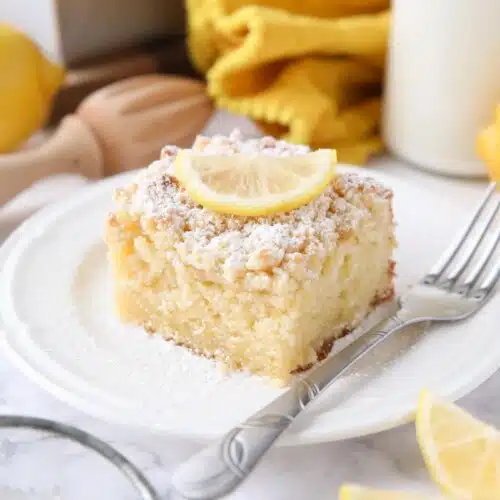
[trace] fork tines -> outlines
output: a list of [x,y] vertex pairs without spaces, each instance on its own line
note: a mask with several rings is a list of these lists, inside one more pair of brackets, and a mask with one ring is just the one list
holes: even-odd
[[[500,221],[495,225],[500,213],[500,194],[497,190],[497,183],[492,181],[468,224],[461,230],[452,244],[443,254],[424,279],[424,284],[431,284],[479,299],[486,298],[500,279],[500,255],[494,258],[500,242]],[[479,284],[480,279],[486,271],[486,275]],[[467,272],[465,279],[460,279]]]

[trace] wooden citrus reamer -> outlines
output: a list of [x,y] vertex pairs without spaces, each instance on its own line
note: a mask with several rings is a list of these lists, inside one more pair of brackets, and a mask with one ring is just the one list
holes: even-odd
[[212,104],[205,92],[205,84],[194,79],[156,74],[133,77],[113,83],[94,92],[83,101],[74,114],[65,117],[52,137],[39,148],[0,156],[0,206],[35,182],[53,174],[66,173],[79,173],[90,178],[98,178],[124,171],[145,167],[159,156],[161,148],[168,143],[183,147],[190,146],[196,134],[200,132],[212,113]]

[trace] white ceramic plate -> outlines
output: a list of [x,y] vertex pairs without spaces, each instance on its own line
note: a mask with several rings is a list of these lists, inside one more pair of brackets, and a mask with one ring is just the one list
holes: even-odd
[[[203,440],[218,436],[279,394],[281,390],[256,377],[243,374],[223,376],[213,362],[194,355],[157,337],[149,337],[141,329],[120,324],[113,311],[105,248],[102,238],[104,219],[110,207],[111,189],[127,181],[130,173],[101,182],[37,214],[12,235],[0,252],[0,312],[7,350],[25,373],[57,397],[86,412],[112,422]],[[500,303],[500,293],[473,320],[451,327],[433,328],[429,333],[405,332],[372,356],[332,388],[290,431],[281,444],[299,444],[343,439],[389,428],[408,420],[414,411],[419,390],[425,386],[453,399],[470,391],[491,375],[500,365],[497,317]],[[370,174],[394,188],[399,247],[397,254],[398,290],[418,279],[445,247],[456,229],[462,224],[475,201],[447,197],[371,169]]]

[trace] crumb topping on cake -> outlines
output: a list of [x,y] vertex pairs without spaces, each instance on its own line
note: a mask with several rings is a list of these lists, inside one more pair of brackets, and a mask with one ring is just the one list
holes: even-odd
[[[300,271],[300,278],[311,278],[320,273],[325,260],[330,255],[338,240],[344,238],[355,228],[366,212],[377,200],[390,198],[393,194],[374,180],[350,174],[336,176],[334,182],[315,200],[293,211],[266,217],[247,217],[218,214],[197,205],[191,200],[175,178],[173,163],[179,149],[169,145],[162,150],[161,158],[140,174],[134,183],[115,193],[115,199],[121,210],[139,218],[142,224],[150,224],[152,220],[164,234],[175,234],[177,250],[184,262],[198,269],[221,269],[225,278],[231,282],[249,272],[270,272],[284,266],[288,272]],[[237,130],[228,137],[217,136],[210,138],[199,136],[193,146],[193,150],[209,155],[251,154],[288,156],[306,154],[311,150],[307,146],[291,144],[268,137],[243,141]],[[265,280],[265,276],[261,273],[258,279]],[[182,234],[181,243],[178,234]]]

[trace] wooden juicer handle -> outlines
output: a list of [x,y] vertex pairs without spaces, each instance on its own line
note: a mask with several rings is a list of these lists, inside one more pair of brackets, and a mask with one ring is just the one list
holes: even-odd
[[101,178],[103,171],[103,160],[100,146],[94,134],[88,125],[74,114],[64,118],[54,135],[39,148],[2,156],[0,154],[0,207],[28,186],[48,176],[63,173],[77,173],[92,178]]
[[213,104],[206,93],[204,84],[200,81],[169,75],[152,74],[134,77],[119,81],[94,91],[81,102],[74,115],[67,116],[52,137],[38,149],[23,151],[8,155],[0,155],[0,206],[8,201],[18,193],[44,177],[60,173],[78,173],[89,178],[96,178],[145,167],[158,158],[162,147],[166,144],[174,144],[180,147],[188,147],[213,113]]

